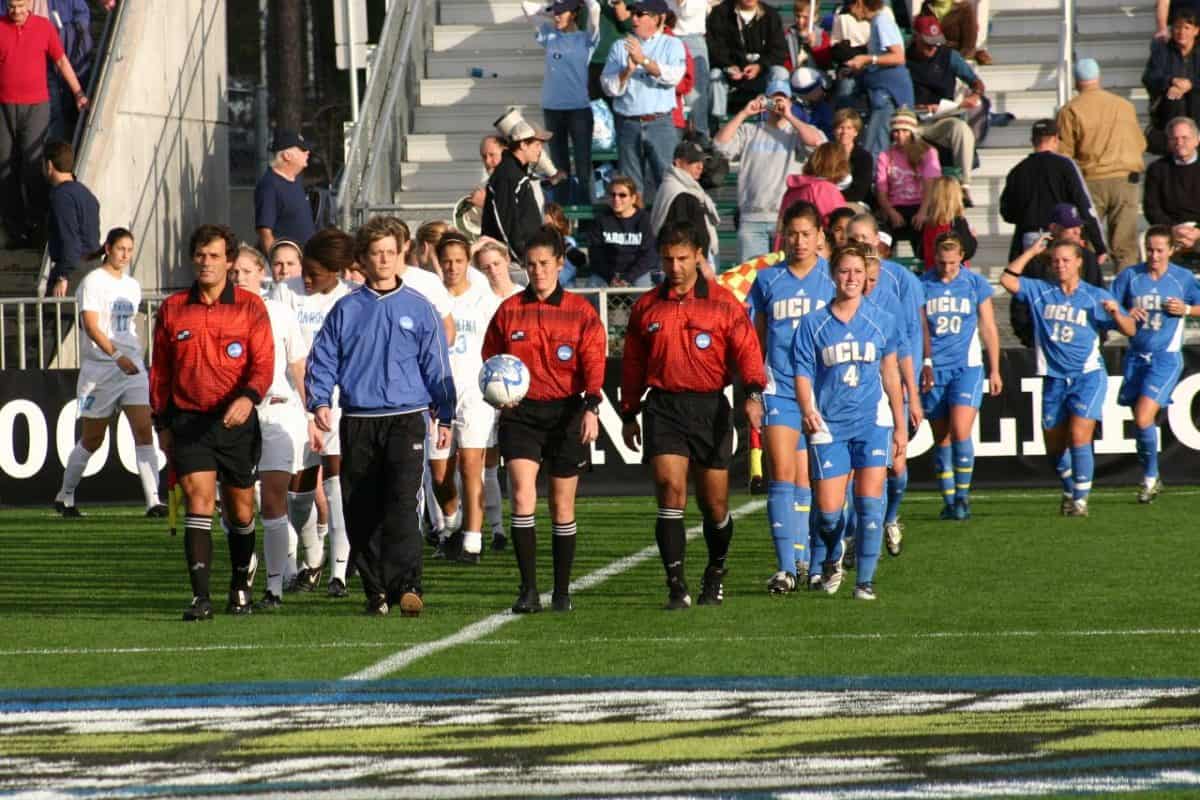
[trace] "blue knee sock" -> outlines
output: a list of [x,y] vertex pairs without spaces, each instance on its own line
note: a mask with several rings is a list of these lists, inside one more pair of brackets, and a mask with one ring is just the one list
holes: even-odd
[[[811,555],[809,551],[810,527],[810,517],[812,501],[812,491],[809,487],[794,486],[794,497],[793,558],[793,563],[811,563]],[[797,572],[798,578],[801,573]]]
[[1152,425],[1146,428],[1136,428],[1135,438],[1138,458],[1143,468],[1145,479],[1155,479],[1159,477],[1158,462],[1158,430],[1157,425]]
[[955,496],[955,500],[966,500],[969,496],[975,458],[975,452],[972,439],[953,442],[953,453]]
[[903,473],[887,477],[887,508],[885,522],[891,524],[897,521],[900,511],[900,507],[905,494],[908,482],[907,469]]
[[777,558],[777,570],[791,572],[795,570],[793,551],[793,532],[795,528],[794,493],[792,483],[778,481],[768,481],[767,511]]
[[1092,445],[1090,444],[1071,448],[1071,456],[1073,471],[1073,499],[1078,500],[1086,500],[1091,490],[1094,470],[1094,457]]
[[855,508],[860,520],[859,524],[860,534],[857,540],[857,570],[856,583],[861,584],[872,583],[879,558],[883,535],[883,502],[882,498],[866,497],[855,497]]
[[836,561],[842,555],[842,530],[844,523],[844,515],[842,509],[831,512],[818,511],[819,531],[826,552],[822,555],[823,561]]
[[1060,478],[1062,485],[1064,495],[1073,496],[1074,488],[1074,482],[1072,478],[1072,455],[1070,449],[1066,449],[1056,457],[1051,456],[1055,471]]
[[853,497],[854,482],[852,477],[847,484],[846,495],[843,507],[843,539],[852,539],[857,535],[858,529],[858,521],[857,516],[854,512]]
[[820,512],[813,511],[810,520],[809,551],[809,563],[808,576],[819,575],[821,571],[821,565],[826,560],[828,552],[820,530]]
[[953,504],[955,492],[953,448],[949,445],[942,446],[936,446],[934,457],[935,471],[944,504],[948,506]]

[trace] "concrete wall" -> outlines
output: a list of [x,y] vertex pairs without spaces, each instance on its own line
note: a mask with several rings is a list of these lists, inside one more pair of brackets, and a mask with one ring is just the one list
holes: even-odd
[[161,2],[123,2],[123,27],[109,63],[108,95],[99,114],[79,177],[94,191],[101,203],[101,235],[114,226],[130,227],[136,238],[136,258],[132,272],[146,290],[182,287],[192,281],[187,245],[191,230],[202,222],[229,223],[228,130],[225,95],[227,77],[225,0],[165,0]]

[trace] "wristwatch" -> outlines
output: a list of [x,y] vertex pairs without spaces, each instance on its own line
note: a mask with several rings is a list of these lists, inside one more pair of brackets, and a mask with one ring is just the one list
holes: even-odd
[[763,404],[763,396],[761,391],[752,391],[747,394],[747,399],[753,401]]

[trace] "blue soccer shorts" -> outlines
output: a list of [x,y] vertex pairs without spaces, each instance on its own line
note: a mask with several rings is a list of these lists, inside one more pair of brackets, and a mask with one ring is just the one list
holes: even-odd
[[969,406],[977,409],[981,406],[983,391],[983,366],[974,366],[951,370],[934,371],[934,385],[930,391],[921,393],[921,400],[926,419],[937,420],[948,417],[952,406]]
[[1062,424],[1071,416],[1100,421],[1107,387],[1107,372],[1101,368],[1070,378],[1043,377],[1042,414],[1042,424],[1045,429],[1055,428]]
[[857,469],[875,467],[887,467],[890,463],[893,428],[873,425],[857,435],[846,439],[839,439],[827,444],[814,444],[810,446],[812,476],[817,480],[839,477]]
[[807,438],[804,433],[802,417],[797,401],[793,398],[781,397],[777,395],[765,394],[764,399],[765,415],[764,426],[782,426],[791,428],[797,431],[800,437],[795,450],[800,451],[808,449]]
[[1123,406],[1131,407],[1136,404],[1139,397],[1145,396],[1163,408],[1170,404],[1173,391],[1179,380],[1183,367],[1182,355],[1178,352],[1140,353],[1128,351],[1125,356],[1123,380],[1118,397],[1118,403]]

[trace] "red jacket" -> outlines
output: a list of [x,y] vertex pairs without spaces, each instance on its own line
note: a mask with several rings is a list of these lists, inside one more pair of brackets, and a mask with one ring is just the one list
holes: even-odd
[[501,304],[489,323],[482,347],[483,360],[506,352],[519,357],[531,373],[531,384],[526,398],[539,401],[556,400],[584,394],[591,403],[600,403],[607,353],[606,333],[592,304],[579,295],[564,291],[560,284],[546,300],[538,300],[531,287],[510,297]]
[[170,296],[161,306],[156,317],[152,368],[149,375],[151,408],[156,418],[165,421],[174,410],[205,413],[220,413],[236,398],[245,396],[257,406],[267,393],[273,379],[274,346],[269,316],[261,297],[227,283],[216,303],[208,305],[203,302],[197,286]]
[[[684,76],[675,87],[676,103],[673,113],[673,122],[675,127],[679,129],[686,129],[686,120],[684,112],[684,100],[694,87],[695,66],[693,57],[685,43],[684,45],[686,66]],[[664,31],[674,36],[672,29],[666,27]]]
[[743,306],[730,291],[717,284],[709,283],[701,274],[690,292],[680,297],[666,284],[641,296],[632,308],[626,333],[622,371],[621,415],[627,421],[635,416],[641,407],[641,398],[647,387],[673,392],[719,393],[729,384],[735,366],[747,390],[759,391],[767,384],[764,363],[755,332]]

